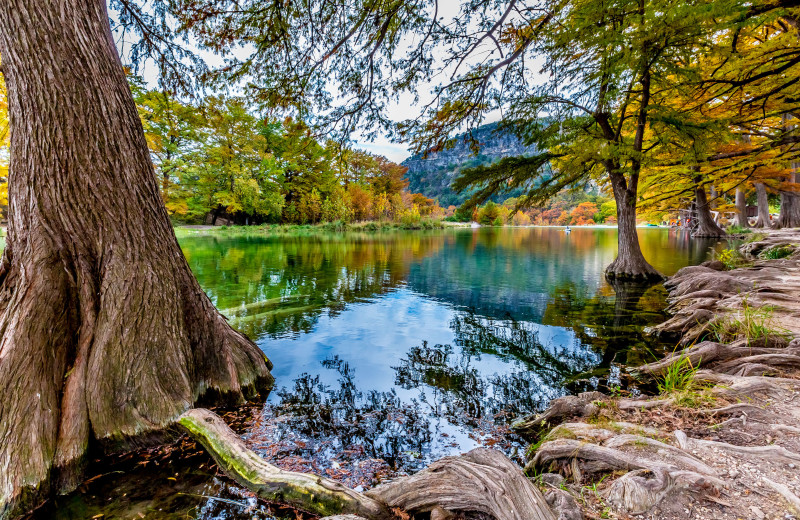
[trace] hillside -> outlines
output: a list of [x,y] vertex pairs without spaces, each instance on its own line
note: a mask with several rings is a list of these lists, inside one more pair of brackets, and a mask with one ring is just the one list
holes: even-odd
[[[429,197],[438,199],[440,206],[459,205],[468,198],[468,194],[456,194],[449,186],[461,169],[494,162],[504,157],[530,154],[536,151],[535,145],[526,147],[514,134],[497,130],[498,123],[491,123],[478,128],[472,133],[479,143],[479,154],[474,153],[465,134],[458,136],[454,147],[440,152],[432,153],[424,160],[421,154],[415,155],[403,161],[402,165],[408,167],[406,177],[409,181],[409,191],[421,193]],[[507,194],[499,198],[503,199],[516,194]]]

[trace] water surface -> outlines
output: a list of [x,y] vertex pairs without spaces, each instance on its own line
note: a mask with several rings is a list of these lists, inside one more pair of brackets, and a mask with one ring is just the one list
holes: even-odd
[[[541,410],[551,398],[581,390],[619,386],[635,391],[638,384],[625,376],[624,367],[648,361],[667,346],[641,333],[643,328],[663,320],[664,292],[662,286],[610,285],[602,274],[616,254],[616,229],[578,228],[568,234],[558,228],[464,228],[428,231],[270,237],[190,234],[179,240],[190,265],[207,294],[237,328],[251,337],[273,362],[277,386],[245,437],[253,449],[287,469],[323,473],[353,486],[369,487],[383,478],[414,471],[442,455],[461,453],[479,445],[494,446],[520,458],[523,443],[508,432],[507,425],[514,417]],[[228,518],[269,513],[254,507],[211,474],[172,467],[172,479],[192,481],[191,506],[175,500],[178,490],[158,498],[147,492],[163,477],[126,472],[126,485],[141,495],[128,506],[115,508],[114,518],[137,518],[142,509],[163,518],[185,518],[190,506],[195,517]],[[640,229],[640,240],[646,258],[665,275],[707,259],[716,242],[694,239],[676,230]],[[83,512],[105,511],[97,495],[120,495],[122,487],[102,480],[65,500],[59,518],[79,518],[69,508]],[[223,495],[241,505],[201,497]]]

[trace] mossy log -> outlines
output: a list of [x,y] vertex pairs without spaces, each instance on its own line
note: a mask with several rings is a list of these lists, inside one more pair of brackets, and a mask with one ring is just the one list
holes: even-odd
[[261,498],[270,502],[280,503],[321,515],[352,514],[374,520],[391,519],[395,517],[384,504],[329,479],[304,473],[288,472],[268,463],[249,448],[225,423],[219,416],[206,409],[197,408],[184,412],[179,421],[192,437],[203,445],[224,472],[238,483],[254,492]]
[[395,519],[397,510],[411,517],[436,514],[436,518],[446,518],[450,512],[477,512],[501,520],[556,520],[555,516],[540,492],[513,462],[498,451],[480,448],[458,457],[446,457],[432,464],[421,472],[378,487],[365,493],[356,492],[330,479],[310,474],[284,471],[268,463],[255,453],[214,413],[197,407],[181,415],[179,423],[207,449],[224,472],[238,483],[269,502],[281,503],[322,516],[345,518],[359,517],[368,520]]

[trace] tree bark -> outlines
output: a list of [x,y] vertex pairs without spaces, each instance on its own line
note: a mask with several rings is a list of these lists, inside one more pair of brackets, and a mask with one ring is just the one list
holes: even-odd
[[691,236],[696,237],[721,237],[727,234],[715,221],[711,213],[705,189],[703,185],[698,183],[696,187],[696,210],[698,218],[697,227]]
[[741,188],[737,188],[735,195],[735,203],[736,211],[734,219],[734,225],[743,228],[748,228],[749,224],[747,216],[747,208],[745,194]]
[[771,223],[770,218],[768,197],[765,185],[762,183],[754,183],[757,195],[758,217],[755,227],[760,228],[770,227]]
[[[617,207],[618,229],[618,249],[617,258],[607,267],[605,272],[607,277],[620,279],[643,280],[664,279],[662,275],[646,261],[641,251],[636,230],[636,215],[638,184],[641,167],[641,162],[637,154],[631,158],[631,172],[628,178],[620,170],[620,166],[618,160],[606,160],[605,166],[611,181]],[[643,73],[640,82],[642,89],[640,105],[637,120],[633,148],[639,155],[642,151],[647,120],[651,81],[650,69],[646,69]],[[605,115],[599,114],[597,119],[606,138],[613,141],[617,138]]]
[[0,508],[0,518],[9,517],[45,498],[51,491],[73,488],[89,445],[110,451],[128,446],[131,440],[168,426],[197,401],[238,402],[268,390],[272,381],[265,356],[251,341],[233,330],[215,308],[194,278],[179,247],[161,198],[141,125],[111,34],[104,0],[63,0],[59,2],[4,1],[0,3],[0,49],[8,92],[12,130],[7,245],[0,264]]
[[637,280],[646,280],[663,279],[663,275],[648,263],[644,257],[639,242],[636,227],[636,204],[635,195],[624,187],[624,179],[617,178],[616,182],[612,180],[615,198],[617,202],[618,236],[618,249],[617,258],[606,269],[605,274],[610,278]]
[[[800,194],[792,191],[782,191],[780,194],[781,204],[779,216],[774,226],[779,229],[786,228],[793,228],[800,227]],[[797,176],[798,164],[794,161],[791,166],[793,170],[789,177],[789,182],[794,184],[798,181]]]

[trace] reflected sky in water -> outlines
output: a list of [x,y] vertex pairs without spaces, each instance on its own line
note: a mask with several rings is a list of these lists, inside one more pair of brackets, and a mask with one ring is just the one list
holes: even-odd
[[[288,445],[269,453],[310,461],[299,469],[322,471],[330,468],[330,457],[317,460],[320,451],[348,450],[348,446],[333,437],[351,417],[367,414],[386,404],[427,423],[432,436],[420,452],[413,439],[367,455],[392,461],[392,470],[411,471],[438,456],[466,451],[498,433],[513,417],[543,409],[552,397],[591,388],[629,385],[622,367],[643,361],[666,346],[642,334],[643,328],[663,320],[664,292],[660,286],[610,286],[602,272],[616,255],[616,229],[576,228],[569,234],[558,228],[465,228],[434,231],[254,238],[186,237],[180,242],[201,284],[232,324],[255,340],[273,362],[277,386],[265,410],[265,424],[251,436],[266,450],[309,421],[319,403],[330,407],[330,421],[315,420],[299,442],[309,449]],[[717,242],[693,239],[678,230],[639,229],[644,255],[667,276],[682,267],[704,261]],[[349,384],[357,398],[341,399],[341,390]],[[305,394],[307,407],[291,395]],[[337,368],[346,363],[347,378]],[[271,420],[286,427],[273,428]]]
[[[369,487],[383,479],[418,470],[433,459],[481,445],[496,447],[519,459],[525,444],[507,430],[510,419],[542,409],[552,397],[593,388],[637,385],[625,377],[624,367],[652,360],[653,352],[671,347],[641,333],[644,327],[664,320],[665,292],[661,286],[609,285],[602,272],[616,255],[616,229],[576,228],[569,234],[558,228],[466,229],[428,231],[272,237],[230,237],[185,233],[179,240],[189,263],[204,289],[233,325],[253,339],[273,361],[277,387],[244,436],[247,443],[267,459],[287,469],[321,473],[353,487]],[[110,518],[216,519],[273,518],[273,514],[216,475],[206,456],[192,455],[145,466],[135,461],[102,470],[108,473],[36,513],[39,519],[91,518],[101,513]],[[696,239],[676,230],[639,229],[644,256],[665,275],[707,259],[718,242]]]

